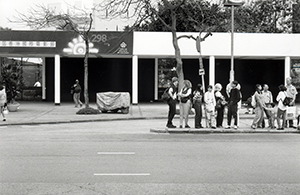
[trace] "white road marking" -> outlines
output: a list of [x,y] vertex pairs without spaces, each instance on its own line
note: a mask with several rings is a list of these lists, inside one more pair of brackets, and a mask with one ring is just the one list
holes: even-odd
[[148,176],[151,174],[149,173],[95,173],[94,176]]
[[99,152],[96,154],[103,155],[135,155],[135,152]]

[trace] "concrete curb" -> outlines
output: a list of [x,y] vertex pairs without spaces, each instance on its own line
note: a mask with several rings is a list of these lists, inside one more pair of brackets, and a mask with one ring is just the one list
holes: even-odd
[[160,133],[179,134],[215,134],[219,133],[223,134],[227,133],[231,134],[232,133],[236,134],[237,133],[272,133],[276,134],[281,133],[291,133],[300,134],[300,131],[295,129],[280,130],[262,129],[255,129],[257,130],[249,129],[240,129],[236,130],[232,129],[210,129],[206,128],[200,129],[196,129],[192,128],[188,129],[178,128],[179,129],[173,128],[152,128],[151,127],[150,132],[155,133]]

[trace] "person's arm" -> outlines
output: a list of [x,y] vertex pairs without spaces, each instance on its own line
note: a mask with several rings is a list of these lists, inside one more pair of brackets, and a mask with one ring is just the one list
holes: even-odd
[[174,100],[176,99],[176,93],[173,94],[173,89],[171,86],[168,91],[170,97]]
[[181,97],[187,97],[191,95],[192,91],[192,89],[190,87],[187,91],[187,93],[183,94],[185,93],[181,93]]

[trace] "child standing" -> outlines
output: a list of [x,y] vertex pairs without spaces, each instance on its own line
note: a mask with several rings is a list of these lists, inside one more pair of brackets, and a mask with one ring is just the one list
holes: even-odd
[[213,92],[213,88],[210,84],[208,87],[208,90],[204,95],[205,108],[207,120],[206,122],[208,127],[215,129],[216,128],[215,111],[216,102],[214,93]]

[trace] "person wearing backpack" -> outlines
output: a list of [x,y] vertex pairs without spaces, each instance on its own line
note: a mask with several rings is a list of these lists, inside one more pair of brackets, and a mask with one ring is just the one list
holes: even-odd
[[[277,121],[278,126],[277,130],[284,130],[285,125],[286,121],[286,115],[287,105],[284,105],[284,100],[287,96],[286,91],[286,87],[284,85],[280,85],[279,88],[279,92],[276,98],[276,101],[278,101],[277,119]],[[282,119],[282,123],[280,123],[280,119]],[[283,125],[280,125],[281,124]]]
[[4,108],[6,103],[7,102],[5,89],[3,85],[0,85],[0,112],[3,118],[3,121],[7,121],[6,120],[4,112]]
[[75,107],[78,107],[79,104],[81,108],[83,104],[80,100],[80,96],[81,90],[82,90],[78,79],[77,80],[76,78],[75,83],[76,84],[72,85],[71,90],[73,94],[73,98],[75,105]]
[[167,125],[165,125],[169,128],[176,128],[175,124],[174,126],[173,123],[173,119],[176,113],[176,106],[177,96],[178,78],[173,76],[171,84],[168,90],[169,98],[167,101],[169,107],[168,118]]

